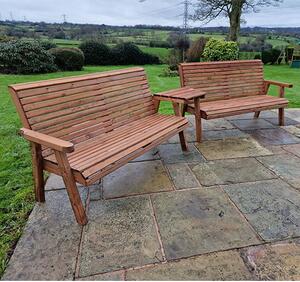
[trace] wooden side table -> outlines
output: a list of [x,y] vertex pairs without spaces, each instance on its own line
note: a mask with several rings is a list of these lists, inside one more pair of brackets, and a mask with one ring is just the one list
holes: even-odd
[[[183,87],[181,88],[154,94],[154,98],[156,108],[157,111],[161,101],[168,101],[172,102],[174,111],[177,116],[183,116],[186,111],[186,107],[190,104],[194,103],[195,107],[195,116],[196,136],[197,142],[201,142],[202,129],[201,124],[200,102],[200,98],[201,99],[205,98],[205,94],[202,90],[196,89],[189,87]],[[182,106],[180,109],[180,104]]]

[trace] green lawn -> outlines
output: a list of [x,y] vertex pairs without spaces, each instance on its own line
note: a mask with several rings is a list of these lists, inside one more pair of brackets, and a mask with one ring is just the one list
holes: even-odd
[[[19,137],[17,133],[21,125],[7,90],[7,86],[11,84],[32,81],[75,75],[115,69],[124,67],[104,67],[86,67],[84,71],[78,72],[62,72],[50,74],[32,75],[0,75],[0,153],[1,157],[0,162],[0,237],[0,277],[7,263],[10,254],[13,247],[20,236],[25,223],[34,203],[33,199],[30,156],[28,143]],[[287,90],[287,97],[291,103],[290,107],[300,107],[300,69],[292,69],[287,66],[267,66],[265,69],[266,78],[276,80],[294,83],[296,88]],[[160,65],[158,66],[146,66],[150,86],[153,92],[158,92],[179,87],[179,78],[175,77],[161,77],[160,75],[165,66]],[[169,103],[163,103],[160,109],[162,113],[172,113],[172,109]],[[276,90],[272,88],[272,94],[276,95]]]

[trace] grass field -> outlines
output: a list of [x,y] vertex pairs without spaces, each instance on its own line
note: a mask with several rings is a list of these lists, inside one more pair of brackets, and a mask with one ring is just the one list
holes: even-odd
[[[124,67],[86,67],[82,72],[62,72],[50,74],[32,75],[0,75],[0,165],[1,169],[0,174],[0,271],[0,277],[4,270],[13,247],[20,236],[25,223],[34,203],[33,199],[30,156],[28,143],[18,136],[18,131],[21,125],[7,90],[7,86],[11,84],[48,79],[115,69]],[[300,107],[300,82],[299,77],[300,73],[300,69],[292,69],[287,66],[265,66],[265,72],[266,78],[276,80],[294,83],[296,87],[287,90],[287,98],[291,101],[290,107]],[[160,75],[165,66],[161,65],[157,66],[145,66],[152,92],[158,92],[179,87],[179,77],[161,77]],[[168,103],[163,103],[161,107],[160,112],[169,114],[172,113],[172,106]],[[276,89],[272,87],[271,91],[272,95],[277,95]]]

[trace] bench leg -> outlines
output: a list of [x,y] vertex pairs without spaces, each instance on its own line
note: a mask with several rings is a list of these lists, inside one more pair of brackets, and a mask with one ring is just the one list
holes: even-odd
[[258,119],[256,118],[259,118],[260,115],[260,111],[256,112],[255,111],[254,118]]
[[279,126],[284,126],[284,108],[279,108]]
[[80,225],[84,225],[88,222],[84,207],[82,203],[78,189],[75,181],[74,176],[71,170],[67,157],[65,153],[58,152],[56,151],[55,153],[58,163],[60,169],[62,173],[63,178],[71,204],[74,213],[77,221]]
[[38,202],[45,202],[45,187],[43,169],[43,162],[41,146],[37,144],[33,143],[32,143],[31,147],[32,153],[32,160],[33,174],[34,182],[35,200]]
[[198,98],[194,98],[195,112],[195,118],[196,136],[196,141],[199,143],[201,143],[202,139],[202,123],[201,119],[200,104],[200,99]]
[[187,104],[183,104],[182,109],[182,113],[181,113],[184,118],[187,110]]
[[180,131],[182,132],[179,132],[179,137],[182,150],[183,151],[188,151],[188,147],[185,136],[184,131]]

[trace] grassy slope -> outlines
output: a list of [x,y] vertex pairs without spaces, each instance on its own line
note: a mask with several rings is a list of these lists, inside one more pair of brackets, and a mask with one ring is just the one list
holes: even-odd
[[[94,72],[120,68],[123,67],[104,67],[86,67],[84,71],[78,72],[64,72],[51,74],[33,75],[0,75],[0,153],[1,157],[0,162],[0,233],[0,277],[6,265],[10,251],[21,234],[28,215],[33,205],[33,200],[31,170],[29,147],[27,142],[17,135],[18,130],[21,125],[7,91],[7,86],[10,84],[47,79]],[[277,80],[295,83],[296,87],[287,91],[287,96],[291,102],[291,107],[300,107],[300,96],[299,69],[291,69],[287,66],[266,66],[265,73],[267,78]],[[175,77],[163,77],[159,76],[164,66],[146,66],[150,87],[154,93],[170,89],[179,87],[179,79]],[[172,109],[169,103],[163,103],[161,107],[161,112],[166,113],[172,113]],[[272,94],[276,96],[276,91],[272,87]]]

